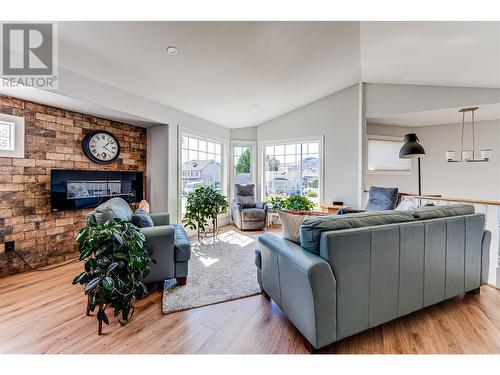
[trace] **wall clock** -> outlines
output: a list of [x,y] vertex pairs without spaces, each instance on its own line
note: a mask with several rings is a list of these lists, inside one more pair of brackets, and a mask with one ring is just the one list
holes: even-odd
[[96,163],[110,163],[117,159],[120,153],[120,145],[116,137],[112,134],[103,130],[97,130],[89,133],[85,136],[82,142],[82,147],[85,154],[90,160]]

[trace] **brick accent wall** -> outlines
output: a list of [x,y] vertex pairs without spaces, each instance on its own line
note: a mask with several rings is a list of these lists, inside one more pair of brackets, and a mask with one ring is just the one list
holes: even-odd
[[[53,168],[66,169],[129,171],[146,171],[147,134],[146,129],[14,98],[0,95],[0,113],[24,117],[25,121],[25,159],[0,157],[0,277],[28,270],[15,253],[5,253],[5,242],[14,240],[17,251],[35,268],[60,262],[74,257],[78,254],[75,239],[79,229],[83,226],[85,215],[91,209],[55,212],[50,211],[50,172]],[[121,146],[121,154],[114,163],[101,165],[93,163],[83,154],[81,143],[86,133],[99,129],[106,129],[117,137]]]

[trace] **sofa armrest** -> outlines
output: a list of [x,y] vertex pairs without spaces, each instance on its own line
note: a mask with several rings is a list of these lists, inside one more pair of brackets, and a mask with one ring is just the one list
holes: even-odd
[[155,226],[169,225],[170,223],[169,217],[169,213],[165,212],[160,212],[158,213],[151,213],[150,215]]
[[175,232],[174,227],[170,225],[159,225],[161,226],[148,227],[140,228],[140,231],[145,235],[146,239],[156,237],[165,237],[172,240],[172,244],[174,240]]
[[329,263],[322,258],[303,249],[298,245],[273,233],[265,233],[259,237],[259,244],[261,252],[262,272],[262,285],[267,294],[277,303],[297,328],[316,349],[334,342],[336,338],[336,281]]
[[159,281],[175,277],[175,261],[174,257],[175,253],[174,245],[175,231],[174,227],[170,225],[165,225],[163,226],[149,227],[141,228],[140,231],[145,235],[145,246],[150,254],[151,261],[150,264],[151,272],[143,281],[147,283]]
[[241,204],[234,201],[232,203],[232,207],[233,209],[241,211],[242,210],[242,206]]
[[239,228],[241,227],[241,212],[242,208],[241,204],[237,203],[233,201],[231,204],[231,219],[235,225]]
[[268,208],[267,203],[268,202],[256,202],[256,208],[265,210],[266,212]]
[[485,230],[483,234],[481,250],[481,285],[484,285],[488,283],[489,271],[490,255],[491,233],[489,230]]
[[337,215],[341,215],[353,213],[358,213],[365,212],[365,210],[356,209],[350,208],[342,208],[338,210]]

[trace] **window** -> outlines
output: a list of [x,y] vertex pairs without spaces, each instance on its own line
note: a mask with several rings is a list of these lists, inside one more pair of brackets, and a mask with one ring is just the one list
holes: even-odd
[[318,206],[320,202],[320,141],[310,141],[302,143],[285,143],[269,144],[264,146],[264,199],[273,194],[303,195],[309,198]]
[[184,216],[185,208],[186,196],[195,189],[200,186],[206,186],[211,185],[218,191],[224,193],[222,181],[222,143],[208,140],[189,135],[182,135],[181,140],[181,212]]
[[12,122],[8,122],[0,121],[0,150],[5,151],[10,151],[14,150],[14,125],[16,125]]
[[9,157],[24,158],[24,118],[20,117],[3,114],[0,114],[0,157]]
[[234,184],[249,184],[253,183],[252,170],[253,169],[252,164],[252,147],[244,145],[233,145],[233,180]]
[[409,172],[411,163],[410,159],[399,159],[399,151],[404,143],[402,140],[378,138],[369,138],[368,141],[367,164],[368,172],[374,173],[379,172]]

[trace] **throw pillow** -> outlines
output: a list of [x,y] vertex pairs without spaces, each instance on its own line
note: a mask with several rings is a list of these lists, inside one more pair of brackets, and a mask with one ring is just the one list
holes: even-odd
[[287,211],[281,210],[277,212],[282,225],[283,233],[283,237],[295,243],[300,244],[300,228],[303,221],[307,218],[318,216],[325,216],[328,214],[315,211],[311,211],[291,210]]
[[149,203],[145,200],[143,200],[139,203],[138,208],[139,209],[143,209],[144,211],[145,212],[149,214],[150,212],[150,207]]
[[400,211],[408,211],[416,209],[418,206],[416,202],[412,199],[402,199],[398,206],[394,209]]
[[139,207],[133,215],[132,214],[131,223],[140,228],[151,227],[155,226],[152,220],[152,219],[148,213],[143,209]]

